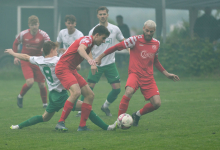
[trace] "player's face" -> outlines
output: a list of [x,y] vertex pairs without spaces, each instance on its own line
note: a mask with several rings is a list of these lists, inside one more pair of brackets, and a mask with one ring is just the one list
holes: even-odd
[[36,34],[38,32],[39,28],[39,23],[35,23],[33,24],[29,24],[29,26],[31,33]]
[[149,28],[146,24],[143,28],[143,31],[144,37],[146,41],[150,41],[152,38],[155,32],[155,28]]
[[108,14],[106,10],[99,10],[97,16],[99,20],[100,23],[104,23],[108,21]]
[[104,34],[103,35],[99,35],[98,32],[95,36],[94,41],[96,42],[94,44],[98,46],[99,46],[103,43],[105,43],[105,39],[108,37]]
[[67,26],[68,31],[73,31],[75,29],[76,23],[77,22],[73,22],[68,20],[65,22],[66,28]]

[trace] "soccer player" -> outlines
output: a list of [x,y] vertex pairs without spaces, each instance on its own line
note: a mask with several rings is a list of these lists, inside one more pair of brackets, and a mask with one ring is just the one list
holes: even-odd
[[92,35],[90,36],[85,36],[78,39],[73,43],[70,46],[62,56],[58,62],[55,69],[55,73],[58,78],[65,89],[69,90],[70,94],[70,95],[66,102],[65,103],[61,116],[60,120],[58,122],[57,126],[63,126],[65,121],[65,120],[74,106],[75,101],[76,101],[81,94],[85,97],[83,104],[82,102],[81,111],[81,117],[80,124],[78,130],[79,131],[84,131],[89,130],[86,125],[86,120],[88,119],[90,112],[92,109],[92,103],[94,98],[94,94],[88,85],[84,78],[77,73],[76,68],[83,60],[84,59],[86,59],[89,64],[92,65],[96,65],[96,64],[95,60],[91,59],[88,54],[90,54],[93,45],[100,45],[105,42],[105,40],[109,35],[110,34],[108,30],[105,26],[99,25],[93,31]]
[[[66,15],[65,18],[65,24],[67,28],[66,29],[62,29],[59,33],[57,38],[58,48],[60,44],[63,43],[63,48],[61,48],[58,50],[61,56],[64,53],[68,47],[77,39],[84,36],[83,33],[75,28],[76,24],[76,19],[74,15]],[[80,70],[81,67],[80,64],[79,64],[76,69],[79,70]]]
[[[120,78],[115,62],[115,53],[113,53],[109,55],[102,59],[102,63],[100,66],[92,65],[90,70],[89,73],[87,80],[89,87],[93,90],[95,86],[95,85],[100,79],[104,72],[105,76],[110,84],[112,88],[112,89],[108,95],[106,100],[102,106],[101,109],[104,113],[105,112],[106,116],[112,116],[108,107],[109,107],[111,103],[113,103],[116,99],[121,90],[120,87]],[[106,27],[109,30],[110,34],[109,36],[104,43],[99,46],[94,46],[92,50],[92,56],[94,60],[97,57],[107,49],[115,44],[116,40],[121,41],[125,40],[119,28],[116,26],[108,22],[108,12],[109,10],[104,6],[102,6],[97,9],[97,16],[99,20],[99,24],[97,25],[102,25]],[[90,30],[89,35],[91,35],[95,27],[94,28]],[[82,95],[81,100],[84,100],[84,97]]]
[[[28,22],[29,29],[27,29],[21,32],[16,38],[13,44],[13,48],[14,52],[18,52],[17,48],[20,43],[22,43],[22,49],[21,53],[27,54],[31,56],[39,56],[43,55],[41,50],[43,46],[44,42],[49,41],[50,39],[47,33],[39,29],[39,20],[37,16],[33,15],[29,17]],[[14,58],[14,64],[18,65],[20,61],[23,74],[26,81],[21,90],[19,95],[17,97],[17,104],[19,108],[23,108],[23,98],[27,91],[31,88],[34,83],[34,81],[37,82],[40,89],[40,93],[43,104],[43,107],[46,108],[47,106],[47,90],[45,84],[45,79],[38,66],[34,65],[29,62],[28,62],[21,60],[21,62],[18,58]]]
[[98,57],[97,56],[96,61],[100,64],[103,57],[117,50],[121,50],[125,48],[130,48],[130,57],[128,73],[129,74],[125,88],[126,90],[124,95],[121,100],[119,107],[118,116],[121,114],[126,112],[131,98],[135,91],[140,87],[141,91],[145,98],[145,100],[150,100],[150,103],[147,103],[143,108],[132,114],[132,117],[134,121],[133,125],[137,127],[140,117],[143,115],[153,111],[159,108],[161,104],[160,94],[153,76],[153,65],[168,78],[178,82],[179,78],[177,75],[169,73],[163,68],[158,59],[158,55],[160,43],[157,39],[152,38],[156,29],[156,24],[153,20],[149,20],[144,23],[143,31],[143,35],[133,36],[129,38],[124,41],[117,44],[108,49]]
[[[24,54],[14,53],[12,49],[6,49],[6,51],[5,52],[10,54],[15,57],[25,61],[30,62],[30,63],[38,66],[45,77],[46,78],[49,91],[49,102],[50,102],[42,116],[40,115],[34,116],[23,122],[17,125],[13,125],[9,128],[14,129],[19,129],[39,123],[48,121],[52,118],[56,111],[58,112],[64,105],[65,101],[69,97],[67,92],[58,79],[55,74],[55,67],[59,59],[59,57],[57,57],[57,44],[51,41],[49,41],[43,44],[43,49],[45,56],[46,57],[40,56],[30,56],[26,54]],[[115,128],[116,124],[110,125],[105,124],[93,111],[91,111],[89,117],[92,122],[101,128],[105,130],[112,130]],[[83,102],[78,100],[74,106],[75,106],[72,110],[72,111],[77,110],[81,110],[81,107]],[[56,127],[56,129],[62,130],[65,131],[69,129],[65,128],[60,128]]]

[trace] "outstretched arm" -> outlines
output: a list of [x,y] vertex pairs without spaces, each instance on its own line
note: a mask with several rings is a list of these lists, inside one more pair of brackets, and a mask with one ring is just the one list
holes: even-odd
[[165,70],[161,64],[158,59],[158,55],[156,55],[154,60],[154,64],[157,69],[161,72],[168,78],[173,80],[174,81],[179,81],[180,80],[178,76],[174,74],[169,73]]
[[7,53],[19,59],[26,61],[30,61],[30,56],[26,54],[19,53],[15,53],[12,49],[7,49],[6,48],[5,53]]
[[87,53],[86,52],[87,46],[86,46],[83,44],[81,44],[78,49],[78,54],[79,52],[80,56],[87,60],[87,62],[91,65],[96,65],[96,64],[95,60],[91,59]]

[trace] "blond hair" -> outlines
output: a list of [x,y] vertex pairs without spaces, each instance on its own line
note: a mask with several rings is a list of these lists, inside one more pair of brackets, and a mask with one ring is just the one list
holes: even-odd
[[29,17],[28,20],[28,24],[34,24],[39,23],[39,20],[37,16],[33,15]]
[[152,20],[147,20],[144,24],[144,26],[148,26],[150,28],[155,28],[156,30],[156,23]]

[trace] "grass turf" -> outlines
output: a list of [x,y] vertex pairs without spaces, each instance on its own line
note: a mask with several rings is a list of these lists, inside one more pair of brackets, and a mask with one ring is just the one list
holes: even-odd
[[[220,149],[220,121],[219,117],[220,111],[220,80],[217,78],[212,80],[207,78],[205,80],[199,79],[184,79],[178,82],[173,82],[167,79],[156,79],[158,87],[160,91],[162,103],[161,107],[157,110],[142,117],[138,127],[133,127],[128,130],[105,131],[94,125],[91,121],[87,120],[87,125],[94,131],[90,132],[77,132],[80,118],[75,117],[76,112],[71,112],[66,121],[66,127],[70,130],[64,133],[56,131],[54,128],[61,115],[61,110],[48,122],[35,125],[18,130],[12,130],[8,127],[12,125],[18,124],[35,115],[42,115],[44,111],[40,97],[40,93],[36,82],[24,97],[24,107],[21,109],[16,106],[16,98],[25,80],[0,80],[0,99],[0,134],[0,149],[5,150],[9,149],[13,150],[28,149],[51,150],[73,149],[80,150],[109,150],[113,149],[134,150],[144,149],[157,150],[163,149],[178,150],[207,150],[209,149],[216,150]],[[121,98],[124,93],[124,89],[125,81],[122,81],[122,90],[118,98],[110,107],[113,117],[106,117],[100,109],[111,89],[110,85],[105,80],[101,80],[96,86],[94,90],[95,98],[93,105],[93,110],[108,124],[113,124],[117,117],[119,103]],[[131,114],[142,108],[146,103],[139,89],[131,99],[127,113]]]

